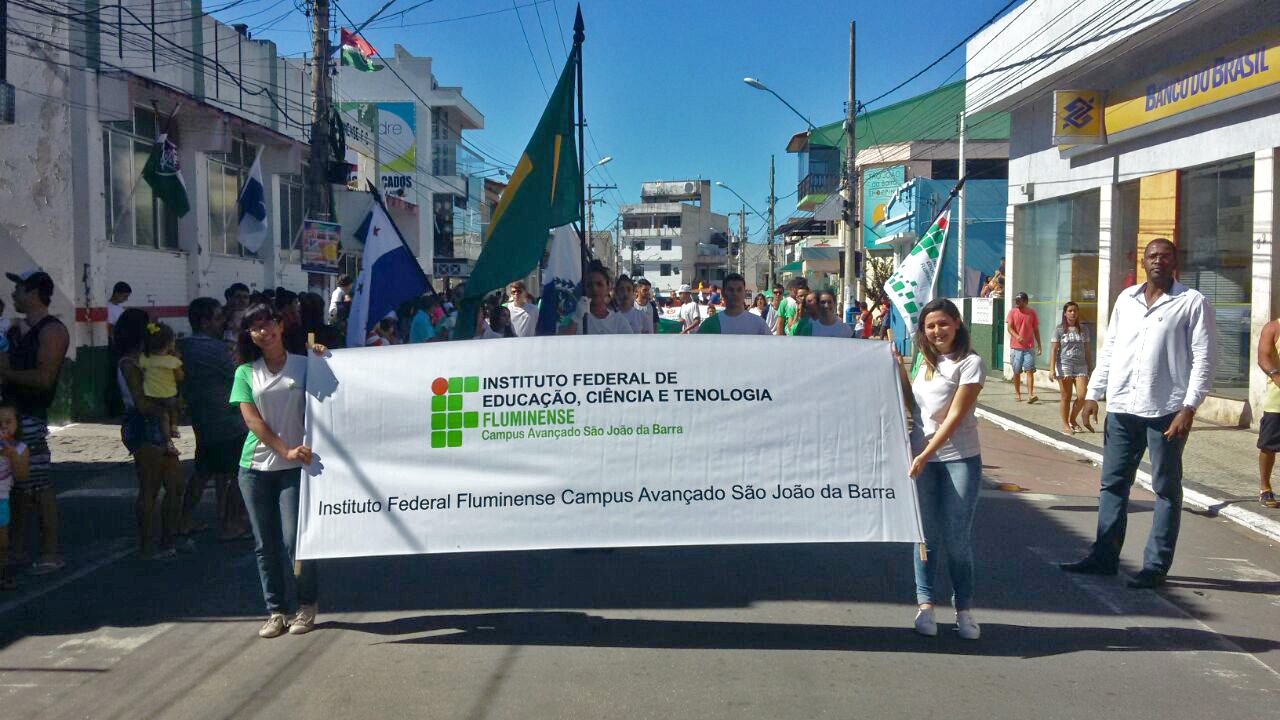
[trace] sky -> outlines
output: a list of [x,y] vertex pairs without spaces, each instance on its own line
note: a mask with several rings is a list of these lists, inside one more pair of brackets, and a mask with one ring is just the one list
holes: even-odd
[[[796,212],[797,157],[784,151],[791,136],[806,129],[805,122],[772,95],[745,85],[743,77],[760,79],[818,126],[842,119],[848,92],[849,22],[857,21],[857,99],[864,104],[915,74],[987,21],[1007,0],[901,0],[894,2],[743,0],[584,0],[584,101],[589,134],[585,146],[588,166],[609,155],[613,161],[588,173],[590,183],[617,185],[617,191],[596,191],[595,228],[611,226],[619,203],[638,203],[641,182],[703,178],[729,185],[759,211],[767,215],[770,154],[776,162],[777,224]],[[464,140],[513,165],[528,141],[571,46],[575,3],[561,0],[396,0],[363,35],[382,54],[391,56],[397,43],[415,55],[430,56],[439,85],[462,87],[463,95],[486,117],[484,130],[464,132]],[[275,41],[281,54],[299,55],[309,50],[308,19],[279,0],[248,0],[214,15],[223,22],[246,22],[257,39]],[[963,47],[918,80],[870,106],[871,110],[963,78]],[[341,0],[340,9],[359,23],[387,0]],[[722,214],[741,210],[740,200],[713,184],[711,209]],[[753,214],[747,223],[751,241],[764,242],[764,221]]]

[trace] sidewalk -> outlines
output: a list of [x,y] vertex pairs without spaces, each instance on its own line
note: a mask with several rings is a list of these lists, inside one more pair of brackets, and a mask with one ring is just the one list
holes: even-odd
[[[1257,433],[1252,430],[1217,425],[1196,419],[1184,453],[1184,487],[1218,499],[1220,506],[1235,505],[1280,523],[1280,509],[1265,508],[1258,503]],[[1036,390],[1039,400],[1033,404],[1015,402],[1012,384],[997,377],[990,377],[979,398],[979,408],[999,418],[1013,421],[1059,442],[1101,454],[1103,444],[1102,419],[1094,423],[1095,433],[1086,432],[1073,435],[1062,433],[1058,405],[1060,394],[1056,386],[1051,388],[1037,382]],[[1150,466],[1145,461],[1142,468],[1149,472]],[[1105,403],[1100,408],[1105,414]]]

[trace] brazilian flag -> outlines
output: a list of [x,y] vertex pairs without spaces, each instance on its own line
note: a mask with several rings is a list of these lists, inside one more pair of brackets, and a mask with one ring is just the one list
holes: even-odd
[[500,199],[485,237],[482,251],[465,285],[465,294],[454,335],[463,340],[473,336],[480,302],[485,295],[527,275],[537,264],[545,252],[549,230],[581,219],[582,183],[574,131],[575,68],[582,47],[575,43],[543,114]]

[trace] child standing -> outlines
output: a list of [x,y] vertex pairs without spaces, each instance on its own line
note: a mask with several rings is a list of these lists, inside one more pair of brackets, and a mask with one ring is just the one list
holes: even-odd
[[16,406],[4,401],[0,406],[0,591],[16,590],[16,583],[8,555],[10,510],[9,497],[15,479],[25,481],[29,465],[29,453],[26,445],[17,439],[17,435],[19,424]]
[[[170,327],[163,323],[148,323],[144,346],[144,352],[137,363],[143,372],[143,391],[152,407],[145,413],[157,417],[162,431],[168,438],[178,437],[176,422],[178,406],[177,387],[183,376],[182,361],[177,357],[175,336]],[[170,439],[166,451],[173,456],[179,453]]]

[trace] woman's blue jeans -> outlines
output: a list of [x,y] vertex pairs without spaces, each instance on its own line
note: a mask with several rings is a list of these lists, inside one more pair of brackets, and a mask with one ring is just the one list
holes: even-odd
[[975,456],[956,461],[927,463],[917,479],[916,484],[926,549],[925,558],[921,559],[918,548],[913,548],[917,604],[934,604],[938,572],[942,554],[945,558],[954,591],[953,606],[957,611],[971,609],[974,584],[974,561],[972,529],[981,483],[981,456]]
[[[300,468],[276,471],[264,471],[241,468],[238,480],[251,524],[255,542],[255,552],[264,599],[268,613],[288,613],[287,591],[295,557],[299,506]],[[298,570],[294,578],[298,605],[315,605],[317,594],[317,575],[314,561],[297,562]]]

